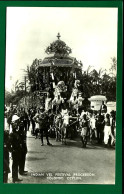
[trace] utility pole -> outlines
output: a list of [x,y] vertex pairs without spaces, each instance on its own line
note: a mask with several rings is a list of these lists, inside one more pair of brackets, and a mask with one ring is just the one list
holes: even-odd
[[25,96],[26,94],[26,75],[25,77]]
[[25,92],[25,106],[26,104],[26,77],[25,75],[24,80]]

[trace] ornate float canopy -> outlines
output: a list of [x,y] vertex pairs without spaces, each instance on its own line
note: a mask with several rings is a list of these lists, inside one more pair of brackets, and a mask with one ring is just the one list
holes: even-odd
[[58,33],[57,37],[58,39],[52,43],[46,48],[45,52],[49,55],[49,54],[53,54],[53,56],[45,57],[43,61],[39,63],[39,67],[50,67],[54,66],[59,67],[70,67],[76,69],[74,68],[81,69],[82,67],[82,63],[81,63],[76,60],[77,59],[68,55],[72,52],[72,51],[70,47],[66,45],[66,43],[64,41],[60,40],[60,36],[61,37],[59,33]]

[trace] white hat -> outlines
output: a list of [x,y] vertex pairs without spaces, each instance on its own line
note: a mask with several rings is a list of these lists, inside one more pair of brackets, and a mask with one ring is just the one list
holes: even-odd
[[13,115],[12,119],[12,123],[13,122],[19,119],[21,117],[16,116],[18,115]]

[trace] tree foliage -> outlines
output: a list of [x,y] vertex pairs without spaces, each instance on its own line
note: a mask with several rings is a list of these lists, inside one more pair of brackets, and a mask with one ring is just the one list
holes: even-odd
[[[111,67],[109,72],[106,72],[106,70],[101,68],[98,72],[96,69],[91,70],[91,66],[88,67],[86,71],[81,72],[81,70],[77,68],[78,69],[71,69],[63,67],[59,68],[56,66],[51,67],[45,70],[44,69],[40,69],[43,72],[39,72],[39,67],[38,69],[39,63],[39,62],[36,58],[31,65],[26,67],[28,68],[24,71],[27,73],[27,77],[29,82],[30,90],[30,94],[36,91],[41,91],[47,88],[47,87],[51,87],[51,77],[47,77],[50,76],[52,72],[54,75],[54,81],[56,85],[59,81],[64,81],[67,87],[68,88],[67,93],[71,93],[72,89],[74,86],[75,79],[80,80],[80,90],[82,93],[82,97],[87,98],[88,98],[94,95],[104,95],[106,96],[108,101],[116,101],[116,75],[117,61],[115,57],[112,57]],[[15,85],[16,90],[13,94],[6,91],[5,94],[5,99],[6,103],[10,103],[12,102],[16,104],[26,95],[26,91],[24,87],[24,82],[19,82],[18,79]],[[65,43],[59,40],[56,40],[58,41],[52,43],[50,49],[51,47],[51,52],[62,54],[67,54],[71,52],[71,50],[67,47]],[[44,80],[44,72],[46,71],[50,71],[50,75],[49,73]],[[50,51],[47,47],[46,52]],[[67,94],[68,98],[71,94]],[[66,51],[65,53],[64,51],[64,46]],[[54,91],[53,87],[52,89],[52,93]],[[60,44],[60,41],[62,46],[61,48]],[[41,85],[43,86],[44,84],[44,87],[40,87]],[[73,75],[76,74],[76,76]]]
[[25,91],[23,90],[18,90],[16,91],[12,93],[11,93],[7,91],[5,91],[5,104],[9,105],[11,103],[17,105],[21,99],[21,98],[25,96]]
[[111,57],[111,68],[108,70],[110,70],[110,74],[113,76],[117,75],[116,74],[117,66],[117,61],[116,57]]

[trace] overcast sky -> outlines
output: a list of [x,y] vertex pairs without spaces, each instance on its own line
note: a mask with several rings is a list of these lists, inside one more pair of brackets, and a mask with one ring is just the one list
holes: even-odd
[[45,54],[45,50],[48,45],[57,39],[56,35],[60,31],[61,39],[73,50],[71,55],[82,61],[84,70],[90,65],[97,70],[101,68],[105,69],[109,69],[111,65],[111,57],[117,57],[117,12],[117,8],[48,8],[38,7],[34,8],[22,7],[8,7],[7,10],[7,20],[6,43],[6,89],[10,90],[13,84],[17,79],[22,80],[23,75],[24,73],[22,69],[26,69],[26,65],[31,65],[34,59],[42,59],[48,54]]

